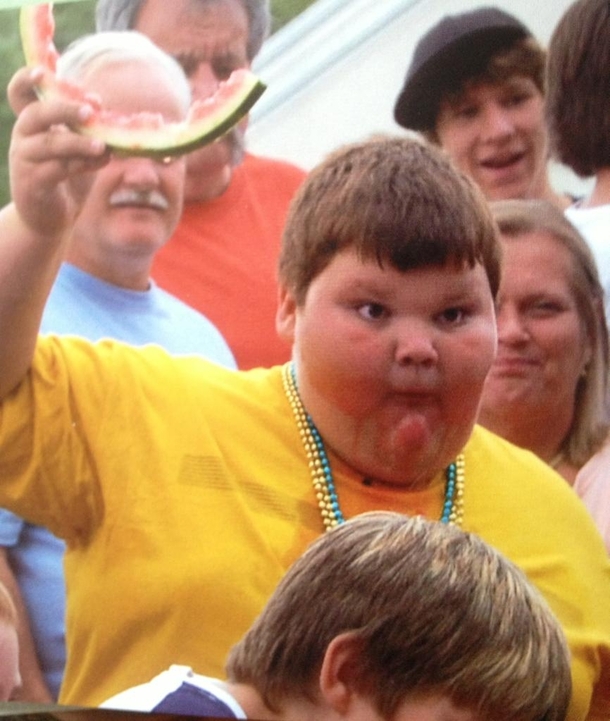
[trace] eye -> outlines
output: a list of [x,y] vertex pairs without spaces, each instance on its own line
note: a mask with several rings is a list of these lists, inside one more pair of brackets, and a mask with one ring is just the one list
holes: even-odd
[[532,304],[529,309],[530,315],[537,317],[549,317],[557,315],[563,312],[564,308],[561,304],[555,301],[542,299]]
[[528,101],[531,96],[530,94],[522,92],[514,93],[505,98],[504,103],[505,107],[517,107],[523,104]]
[[456,326],[465,322],[470,314],[464,307],[458,306],[453,306],[445,309],[439,314],[438,319],[441,324],[451,326]]
[[357,307],[358,312],[364,319],[374,321],[381,320],[389,316],[389,311],[381,304],[372,302],[362,304]]
[[479,112],[479,107],[474,103],[467,102],[459,104],[453,107],[453,115],[457,118],[466,120],[471,119],[476,117]]

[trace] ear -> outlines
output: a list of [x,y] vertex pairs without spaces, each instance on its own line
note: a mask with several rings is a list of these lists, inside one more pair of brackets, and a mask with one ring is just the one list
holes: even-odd
[[328,646],[324,655],[319,679],[320,693],[327,704],[337,713],[342,715],[346,715],[356,697],[362,695],[358,688],[359,668],[359,662],[362,652],[362,643],[354,633],[346,632],[335,637]]
[[294,343],[296,320],[297,304],[292,293],[285,286],[280,286],[278,292],[278,309],[276,315],[276,329],[279,336],[284,340],[292,344]]

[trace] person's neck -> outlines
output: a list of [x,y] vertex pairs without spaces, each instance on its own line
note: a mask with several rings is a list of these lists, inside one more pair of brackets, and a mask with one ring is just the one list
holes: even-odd
[[103,259],[93,258],[80,254],[74,249],[70,249],[65,257],[65,261],[85,272],[107,283],[127,290],[140,291],[147,291],[150,287],[150,274],[152,262],[147,259],[137,258]]
[[568,195],[555,191],[550,182],[548,176],[541,182],[541,187],[535,197],[548,201],[563,211],[572,204],[572,200]]
[[227,191],[232,180],[233,168],[227,166],[224,171],[202,181],[200,174],[190,173],[187,172],[184,191],[184,200],[185,204],[200,203],[210,202],[221,196]]
[[249,719],[264,719],[268,721],[303,721],[303,719],[315,719],[315,721],[330,721],[336,717],[322,701],[318,702],[311,701],[305,698],[299,699],[285,699],[280,710],[274,711],[267,706],[259,692],[251,684],[227,682],[224,683],[225,688],[239,704]]
[[597,172],[594,183],[593,189],[590,195],[581,202],[580,207],[585,208],[591,208],[600,206],[610,204],[610,167],[603,168]]

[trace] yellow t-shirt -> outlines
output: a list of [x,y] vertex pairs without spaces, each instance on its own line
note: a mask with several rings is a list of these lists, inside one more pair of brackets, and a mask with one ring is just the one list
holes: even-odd
[[[3,404],[0,417],[0,504],[66,538],[67,626],[68,661],[61,702],[94,705],[125,689],[148,680],[171,664],[189,665],[203,675],[221,676],[227,652],[251,624],[288,566],[323,529],[300,436],[283,390],[280,368],[235,373],[195,358],[172,358],[158,348],[135,349],[110,341],[92,345],[82,340],[49,337],[39,341],[33,368],[23,383]],[[481,536],[520,566],[543,593],[563,624],[573,655],[574,698],[569,721],[583,720],[592,702],[591,719],[610,719],[610,566],[603,544],[582,504],[564,481],[537,459],[477,427],[465,450],[466,472],[463,528]],[[436,478],[427,490],[416,493],[364,485],[361,478],[335,460],[335,480],[345,517],[376,508],[440,517],[444,479]]]

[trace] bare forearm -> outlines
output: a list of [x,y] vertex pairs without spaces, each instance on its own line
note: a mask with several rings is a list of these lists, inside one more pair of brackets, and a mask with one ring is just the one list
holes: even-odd
[[0,347],[0,398],[5,397],[22,379],[31,363],[43,310],[63,254],[64,239],[60,237],[41,239],[25,226],[13,204],[0,211],[0,336],[2,340]]

